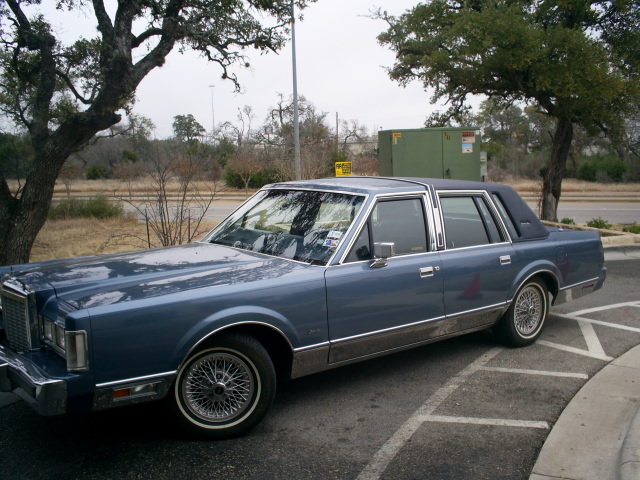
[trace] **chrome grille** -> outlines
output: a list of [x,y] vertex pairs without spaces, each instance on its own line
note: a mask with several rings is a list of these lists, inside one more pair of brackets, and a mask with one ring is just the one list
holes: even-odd
[[27,298],[2,292],[2,313],[3,323],[10,348],[11,348],[21,353],[29,351],[31,348],[30,324]]

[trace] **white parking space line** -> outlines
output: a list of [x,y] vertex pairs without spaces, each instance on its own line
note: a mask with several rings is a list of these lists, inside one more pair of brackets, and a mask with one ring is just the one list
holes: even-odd
[[605,355],[595,354],[587,350],[580,349],[547,341],[543,340],[539,340],[535,343],[542,345],[559,350],[584,356],[601,360],[608,361],[614,360],[613,358]]
[[581,373],[562,372],[550,371],[533,370],[525,369],[518,369],[495,367],[481,367],[480,370],[497,372],[502,373],[508,373],[521,374],[534,375],[556,377],[567,378],[588,379],[588,375]]
[[[587,318],[574,315],[559,314],[555,314],[555,316],[578,321],[583,322],[587,322],[592,324],[604,326],[616,329],[629,331],[633,332],[640,333],[640,328],[634,327],[597,320]],[[632,307],[636,307],[640,308],[640,305],[628,305]]]
[[375,480],[379,479],[395,456],[424,422],[424,418],[430,416],[432,412],[472,375],[501,352],[504,348],[496,347],[481,356],[455,376],[444,386],[438,390],[424,403],[418,409],[380,449],[357,478],[359,480]]
[[559,315],[562,316],[570,316],[579,317],[587,314],[600,312],[603,311],[630,306],[635,307],[640,307],[640,301],[635,301],[633,302],[625,302],[616,304],[612,304],[604,306],[591,308],[573,312],[569,315]]
[[599,358],[603,358],[607,357],[603,347],[591,323],[579,319],[578,324],[585,339],[588,351]]
[[519,420],[497,419],[470,417],[459,417],[445,416],[431,415],[423,418],[423,422],[434,422],[447,423],[464,424],[479,425],[498,426],[524,428],[528,428],[549,429],[549,423],[542,421],[527,421]]

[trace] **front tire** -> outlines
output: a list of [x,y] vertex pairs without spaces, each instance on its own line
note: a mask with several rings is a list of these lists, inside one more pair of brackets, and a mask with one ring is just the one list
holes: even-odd
[[275,397],[276,385],[276,376],[274,366],[265,348],[256,339],[245,335],[231,334],[220,337],[213,346],[201,350],[192,355],[181,368],[176,379],[171,397],[173,409],[180,426],[192,434],[208,438],[226,438],[244,434],[256,425],[264,417]]
[[512,303],[496,326],[496,333],[508,346],[519,347],[526,346],[535,342],[542,332],[549,310],[549,295],[545,285],[537,279],[533,279],[524,284],[517,293]]

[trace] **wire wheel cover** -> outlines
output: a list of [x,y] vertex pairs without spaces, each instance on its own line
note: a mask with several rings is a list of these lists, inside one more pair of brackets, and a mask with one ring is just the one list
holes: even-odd
[[194,415],[207,422],[227,422],[243,414],[251,405],[251,401],[254,396],[255,385],[254,376],[248,363],[238,356],[226,353],[216,352],[197,359],[188,369],[182,387],[182,392],[188,408]]
[[528,286],[518,295],[515,307],[514,318],[515,326],[517,330],[521,335],[526,336],[533,334],[540,325],[544,314],[543,298],[540,291],[536,287]]

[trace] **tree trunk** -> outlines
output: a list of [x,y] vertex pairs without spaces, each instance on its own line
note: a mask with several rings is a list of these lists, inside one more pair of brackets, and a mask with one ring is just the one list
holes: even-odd
[[[3,195],[0,204],[0,223],[4,226],[0,230],[0,265],[28,263],[31,249],[38,233],[46,221],[57,176],[68,154],[61,152],[46,154],[42,152],[36,152],[37,156],[28,175],[21,195],[17,198],[10,196]],[[47,161],[38,160],[46,155]]]
[[[38,233],[46,221],[54,190],[56,180],[67,158],[84,144],[96,133],[118,122],[120,117],[108,112],[104,116],[92,116],[90,124],[71,123],[62,126],[44,142],[34,145],[35,157],[28,171],[22,191],[14,197],[11,193],[4,178],[0,174],[0,265],[14,265],[28,262],[31,250]],[[81,113],[77,118],[83,118]]]
[[541,219],[545,220],[552,221],[557,219],[557,208],[560,200],[562,183],[563,176],[573,137],[573,124],[570,118],[559,117],[554,134],[551,156],[548,165],[542,170],[543,184],[541,212]]

